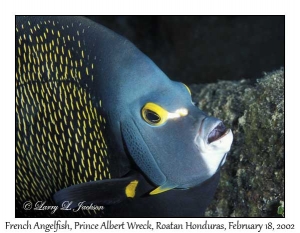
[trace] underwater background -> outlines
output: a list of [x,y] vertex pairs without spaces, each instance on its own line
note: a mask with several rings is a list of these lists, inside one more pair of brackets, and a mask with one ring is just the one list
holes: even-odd
[[185,84],[200,83],[209,83],[221,80],[255,79],[260,77],[263,72],[270,72],[284,66],[284,56],[285,20],[284,16],[86,16],[89,18],[107,27],[130,40],[143,52],[153,60],[155,64],[164,71],[170,79],[187,83]]

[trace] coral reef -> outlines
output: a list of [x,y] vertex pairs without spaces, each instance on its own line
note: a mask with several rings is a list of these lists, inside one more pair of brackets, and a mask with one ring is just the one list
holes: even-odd
[[231,81],[220,81],[216,83],[209,84],[191,85],[190,87],[193,93],[193,100],[197,105],[201,109],[209,114],[224,120],[225,124],[233,130],[234,137],[234,141],[226,162],[221,171],[221,180],[213,202],[207,210],[205,216],[210,217],[282,217],[277,212],[278,208],[284,200],[284,87],[284,70],[282,69],[269,73],[265,73],[263,77],[255,81],[251,80]]

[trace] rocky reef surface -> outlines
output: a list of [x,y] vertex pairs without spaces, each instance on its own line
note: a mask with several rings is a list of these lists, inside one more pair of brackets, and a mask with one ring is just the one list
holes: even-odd
[[260,78],[256,80],[224,81],[208,84],[190,85],[193,95],[193,100],[199,108],[211,115],[224,120],[225,124],[233,130],[234,138],[231,151],[228,155],[227,160],[221,171],[221,180],[213,202],[207,210],[205,216],[208,217],[282,217],[282,207],[284,203],[284,84],[284,70],[281,69],[270,73],[266,73]]

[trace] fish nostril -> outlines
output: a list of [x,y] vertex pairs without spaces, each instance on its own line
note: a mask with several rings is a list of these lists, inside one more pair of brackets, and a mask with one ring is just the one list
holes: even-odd
[[208,143],[210,143],[215,141],[222,137],[227,131],[227,129],[225,125],[224,126],[223,122],[221,122],[209,133],[208,138]]

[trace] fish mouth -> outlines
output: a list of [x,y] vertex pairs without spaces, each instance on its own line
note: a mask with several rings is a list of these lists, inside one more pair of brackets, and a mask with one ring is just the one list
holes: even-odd
[[226,127],[222,121],[214,117],[206,117],[201,121],[200,128],[196,137],[194,141],[199,152],[199,155],[203,161],[201,162],[205,164],[205,176],[205,180],[213,175],[225,162],[227,154],[230,149],[233,139],[233,135],[231,129]]
[[222,138],[228,134],[231,130],[226,128],[226,127],[223,122],[219,122],[210,132],[208,135],[207,140],[208,144],[209,144]]
[[194,141],[196,145],[200,151],[200,153],[208,153],[208,151],[218,153],[224,152],[224,153],[229,151],[232,143],[233,137],[233,135],[231,129],[226,127],[222,121],[214,117],[207,117],[202,120],[200,124],[200,128],[197,133],[196,137]]

